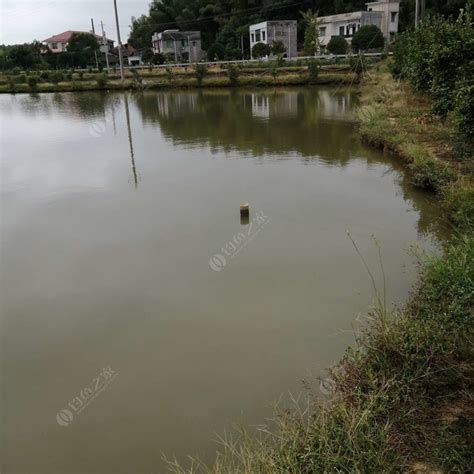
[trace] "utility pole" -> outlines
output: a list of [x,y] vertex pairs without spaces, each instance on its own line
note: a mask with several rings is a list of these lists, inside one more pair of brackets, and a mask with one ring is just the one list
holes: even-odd
[[105,31],[104,30],[103,21],[101,21],[101,26],[103,42],[105,56],[106,60],[107,70],[111,70],[110,69],[108,54],[108,43],[106,37]]
[[[98,51],[94,51],[96,66],[97,69],[99,69],[98,59],[97,52]],[[93,18],[91,18],[92,32],[95,38],[95,31],[94,22]]]
[[121,76],[121,80],[124,81],[125,77],[124,71],[123,56],[121,39],[120,34],[119,20],[118,15],[117,4],[117,0],[114,0],[115,19],[116,21],[117,37],[119,54],[120,72]]
[[419,18],[418,13],[419,15],[419,0],[416,0],[415,3],[415,28],[418,24]]

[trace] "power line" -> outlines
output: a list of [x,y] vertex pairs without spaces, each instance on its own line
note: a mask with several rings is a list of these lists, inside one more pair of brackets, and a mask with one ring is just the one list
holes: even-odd
[[[191,23],[199,23],[215,21],[216,18],[220,18],[232,16],[239,17],[251,12],[265,11],[281,9],[294,6],[305,4],[309,2],[309,0],[304,0],[296,2],[267,7],[253,7],[248,9],[240,10],[236,12],[224,13],[202,18],[197,20],[183,20],[179,21],[158,23],[150,24],[147,26],[160,27],[164,27],[177,25],[181,25]],[[131,25],[123,25],[122,23],[121,27],[128,27]]]

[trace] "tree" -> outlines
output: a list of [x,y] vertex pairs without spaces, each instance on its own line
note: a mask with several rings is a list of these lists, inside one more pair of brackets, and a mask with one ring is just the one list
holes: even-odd
[[286,49],[282,41],[276,41],[272,44],[271,49],[272,54],[276,55],[277,56],[283,55],[286,51]]
[[215,43],[209,47],[207,51],[207,54],[208,60],[212,61],[219,60],[223,60],[225,56],[225,48],[222,44],[218,43]]
[[346,41],[344,37],[340,36],[333,36],[328,43],[327,46],[328,51],[333,54],[337,55],[342,54],[346,54],[348,50],[349,46],[348,42]]
[[95,63],[95,55],[99,50],[99,44],[97,39],[94,35],[87,33],[73,33],[69,39],[66,53],[60,53],[60,58],[58,58],[58,66],[69,67],[82,67],[82,68]]
[[151,48],[146,48],[142,53],[142,60],[145,64],[149,64],[152,63],[154,54]]
[[356,52],[362,50],[362,51],[370,49],[379,49],[383,48],[385,43],[383,35],[380,29],[375,25],[367,25],[361,27],[354,35],[352,41],[352,50]]
[[319,48],[319,32],[318,11],[314,12],[310,10],[302,13],[303,18],[305,23],[304,44],[304,51],[305,55],[310,56],[314,56]]
[[259,42],[254,45],[252,49],[252,57],[255,58],[259,59],[267,56],[271,54],[272,51],[270,46],[264,43]]
[[73,33],[70,38],[68,42],[67,51],[72,52],[94,52],[99,50],[99,44],[97,39],[94,35],[87,33]]

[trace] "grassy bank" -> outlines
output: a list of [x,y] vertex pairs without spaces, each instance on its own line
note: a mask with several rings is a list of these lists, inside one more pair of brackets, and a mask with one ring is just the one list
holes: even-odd
[[453,226],[453,238],[445,247],[442,256],[420,256],[420,278],[411,298],[403,308],[389,313],[380,294],[369,316],[367,327],[359,336],[354,347],[348,349],[341,362],[330,371],[332,389],[329,398],[323,402],[316,394],[309,393],[309,403],[303,408],[277,413],[274,425],[256,435],[242,431],[233,438],[225,439],[212,467],[195,460],[187,467],[169,461],[169,469],[178,472],[390,472],[397,471],[420,472],[470,472],[474,467],[474,390],[473,304],[474,300],[474,257],[472,161],[457,159],[452,139],[450,119],[443,121],[431,115],[429,99],[414,94],[407,85],[396,83],[385,70],[374,71],[363,86],[359,114],[360,130],[364,141],[394,154],[407,164],[414,185],[436,193]]
[[326,85],[334,85],[353,84],[358,82],[357,76],[352,73],[348,65],[331,65],[322,67],[312,74],[307,66],[264,67],[232,68],[233,74],[229,70],[218,67],[207,68],[200,79],[193,67],[165,68],[135,72],[127,71],[124,82],[120,80],[120,76],[115,73],[108,74],[98,73],[58,73],[44,74],[43,78],[21,74],[14,76],[5,75],[0,77],[0,93],[32,93],[104,90],[132,90],[210,87],[250,86],[287,86],[311,84]]

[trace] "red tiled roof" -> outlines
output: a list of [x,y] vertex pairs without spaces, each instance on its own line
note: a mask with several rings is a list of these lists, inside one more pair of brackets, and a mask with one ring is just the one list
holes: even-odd
[[[91,34],[88,32],[70,30],[68,30],[64,32],[56,35],[54,35],[42,41],[49,43],[64,42],[68,42],[73,33],[84,33]],[[95,35],[98,39],[102,39],[102,37],[98,35]],[[113,41],[108,39],[107,39],[109,41]]]

